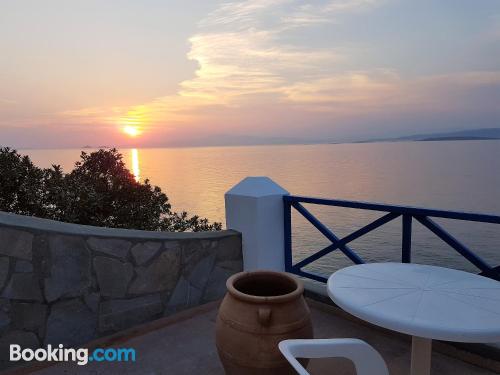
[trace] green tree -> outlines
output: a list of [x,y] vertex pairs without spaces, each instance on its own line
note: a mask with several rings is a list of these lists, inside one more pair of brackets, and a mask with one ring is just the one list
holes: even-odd
[[207,219],[189,215],[185,212],[178,213],[172,211],[168,198],[159,187],[151,185],[149,179],[138,183],[124,164],[122,156],[116,149],[102,150],[90,153],[81,152],[80,161],[75,163],[75,168],[66,175],[58,164],[46,169],[39,168],[32,163],[28,156],[21,156],[14,150],[7,148],[0,148],[0,210],[10,212],[47,218],[67,222],[106,227],[163,231],[196,231],[221,230],[222,224],[216,222],[210,223]]
[[28,156],[21,156],[14,150],[7,148],[0,148],[0,210],[10,212],[18,213],[24,215],[29,215],[44,216],[45,212],[43,203],[45,196],[45,190],[43,189],[44,171],[36,167],[31,161]]

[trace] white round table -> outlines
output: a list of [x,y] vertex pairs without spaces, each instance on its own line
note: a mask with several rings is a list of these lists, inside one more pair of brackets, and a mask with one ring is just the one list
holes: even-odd
[[335,272],[328,280],[327,288],[330,298],[341,308],[355,316],[376,325],[413,336],[412,340],[411,375],[430,373],[431,350],[432,339],[460,342],[500,342],[500,282],[471,273],[439,267],[415,264],[391,263],[376,263],[351,266]]

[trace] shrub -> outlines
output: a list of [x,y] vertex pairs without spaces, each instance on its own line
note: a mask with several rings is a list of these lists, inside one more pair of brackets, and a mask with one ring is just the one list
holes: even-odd
[[79,161],[75,163],[75,168],[69,173],[64,173],[59,165],[54,165],[50,168],[42,169],[34,165],[28,156],[22,156],[15,150],[8,148],[0,148],[0,210],[25,215],[41,217],[60,221],[97,226],[158,231],[196,231],[221,230],[222,224],[216,222],[210,223],[207,219],[189,215],[185,212],[178,213],[172,211],[167,195],[163,193],[159,187],[151,185],[149,180],[138,182],[124,164],[122,155],[115,149],[106,150],[102,149],[91,153],[82,152]]

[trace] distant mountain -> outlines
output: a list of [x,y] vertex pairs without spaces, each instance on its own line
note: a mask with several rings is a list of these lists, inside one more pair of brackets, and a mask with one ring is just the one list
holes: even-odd
[[500,139],[500,128],[483,128],[481,129],[474,129],[458,131],[446,132],[441,133],[421,134],[398,138],[398,139],[417,140],[428,140],[430,139],[435,140],[449,138],[447,139],[453,138],[462,140],[467,139]]
[[[222,133],[197,136],[195,135],[183,141],[177,141],[173,144],[165,143],[159,140],[158,143],[148,144],[147,147],[207,147],[230,146],[280,145],[297,145],[320,144],[364,143],[385,142],[416,141],[447,141],[470,140],[483,140],[500,139],[500,128],[484,128],[482,129],[477,129],[437,133],[419,134],[399,137],[387,138],[373,138],[362,140],[323,139],[315,138],[305,138],[282,136],[269,137],[265,136],[243,135]],[[114,146],[101,145],[99,146],[91,145],[86,145],[81,148],[88,149],[109,148]],[[124,146],[121,148],[128,148],[131,146]]]
[[469,140],[489,140],[500,139],[498,138],[484,137],[464,136],[447,136],[443,137],[433,137],[425,138],[417,140],[418,141],[450,141]]
[[114,147],[112,146],[103,145],[95,146],[89,145],[85,145],[80,148],[85,149],[108,149]]
[[410,141],[443,141],[466,140],[489,140],[500,139],[500,128],[484,128],[480,129],[475,129],[438,133],[418,134],[394,138],[386,138],[372,139],[360,141],[357,143],[376,142],[380,142],[384,141],[387,142]]

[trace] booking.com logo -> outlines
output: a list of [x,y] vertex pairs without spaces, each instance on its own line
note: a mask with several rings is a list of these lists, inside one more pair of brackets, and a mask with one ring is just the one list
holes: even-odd
[[18,361],[23,360],[28,362],[33,361],[46,362],[66,362],[70,361],[75,362],[79,365],[85,365],[89,362],[135,362],[136,358],[136,353],[135,349],[129,348],[95,348],[89,355],[89,349],[83,348],[76,349],[72,348],[66,348],[60,343],[57,348],[49,344],[46,348],[31,349],[29,348],[22,349],[20,345],[12,344],[10,347],[10,361]]

